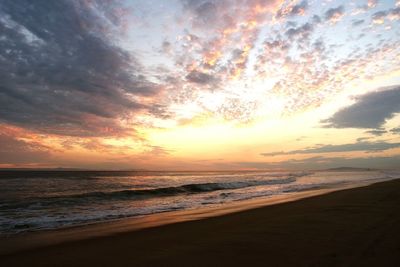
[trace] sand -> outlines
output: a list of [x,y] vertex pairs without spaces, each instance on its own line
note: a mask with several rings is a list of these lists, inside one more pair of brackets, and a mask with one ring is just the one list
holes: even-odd
[[[57,240],[60,235],[47,235],[43,246],[29,247],[4,254],[0,256],[0,266],[400,266],[400,179],[364,187],[342,190],[291,202],[272,205],[199,220],[174,223],[150,228],[119,231],[108,231],[108,235],[79,235],[80,231],[60,231],[66,235],[75,236],[62,242],[49,242],[50,236]],[[107,223],[102,226],[86,226],[95,231],[106,231]],[[5,247],[14,241],[2,238],[0,242],[0,246]]]

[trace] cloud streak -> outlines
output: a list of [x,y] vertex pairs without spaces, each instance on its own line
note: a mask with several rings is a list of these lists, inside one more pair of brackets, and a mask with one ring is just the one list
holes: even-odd
[[314,154],[325,153],[348,152],[360,151],[371,152],[379,152],[391,149],[400,147],[400,143],[375,142],[366,142],[361,141],[359,142],[350,144],[334,145],[321,145],[314,147],[303,149],[284,152],[279,152],[261,153],[261,155],[266,156],[288,155],[303,154]]
[[36,164],[43,163],[50,160],[51,156],[51,149],[48,147],[43,145],[38,142],[28,142],[17,138],[16,135],[18,135],[17,131],[7,128],[0,128],[0,165],[29,164]]
[[385,169],[386,168],[390,169],[394,168],[398,168],[398,163],[400,160],[400,156],[386,157],[326,157],[318,156],[305,159],[296,160],[292,159],[278,162],[234,162],[235,166],[239,166],[243,168],[269,169],[273,168],[278,169],[290,170],[321,169],[343,167],[373,168]]

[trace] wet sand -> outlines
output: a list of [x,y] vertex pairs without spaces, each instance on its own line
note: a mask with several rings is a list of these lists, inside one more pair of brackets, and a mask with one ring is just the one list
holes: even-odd
[[[156,217],[150,217],[149,225],[154,227],[143,229],[143,227],[129,227],[125,224],[105,224],[52,232],[45,234],[28,235],[18,239],[1,239],[0,243],[3,253],[0,257],[0,266],[400,266],[400,179],[363,187],[336,191],[291,202],[272,205],[244,210],[240,208],[232,209],[233,213],[198,220],[177,222],[160,226]],[[30,240],[36,240],[36,245],[28,246],[23,249],[5,252],[7,247],[16,246],[21,242],[29,244]],[[37,245],[40,240],[44,241],[42,246]],[[114,231],[107,230],[112,227]]]

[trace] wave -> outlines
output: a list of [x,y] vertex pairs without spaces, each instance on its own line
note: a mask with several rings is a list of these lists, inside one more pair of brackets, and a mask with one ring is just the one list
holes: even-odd
[[171,196],[183,194],[189,194],[202,193],[223,190],[244,188],[248,187],[265,185],[284,184],[291,183],[296,181],[296,177],[288,177],[290,178],[261,181],[230,182],[220,183],[211,183],[189,184],[173,187],[168,187],[151,189],[137,190],[125,190],[110,192],[93,192],[81,195],[73,196],[76,197],[89,197],[110,198],[121,198],[142,197],[165,196]]
[[62,204],[62,205],[96,201],[111,200],[130,200],[151,198],[194,194],[225,190],[231,190],[249,187],[267,185],[286,184],[296,182],[296,176],[292,176],[290,177],[277,179],[263,180],[240,181],[234,182],[205,183],[191,184],[186,184],[174,187],[168,187],[148,189],[132,190],[124,190],[108,192],[99,191],[80,194],[31,199],[24,203],[12,203],[0,205],[0,210],[27,207],[34,205],[35,206],[44,206]]

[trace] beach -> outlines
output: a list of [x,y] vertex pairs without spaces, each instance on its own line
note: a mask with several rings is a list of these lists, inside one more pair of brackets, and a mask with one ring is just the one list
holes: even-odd
[[[400,180],[393,180],[363,187],[340,190],[289,202],[242,210],[218,216],[185,222],[178,222],[158,226],[157,222],[153,222],[153,227],[143,229],[126,227],[113,232],[106,229],[112,227],[112,223],[105,227],[94,226],[86,226],[85,231],[79,231],[79,226],[74,230],[58,230],[59,233],[67,231],[67,236],[75,235],[72,239],[65,238],[63,242],[44,240],[50,237],[57,239],[57,235],[35,234],[38,241],[42,235],[44,242],[42,246],[38,245],[6,253],[4,248],[13,243],[13,239],[2,238],[0,245],[3,250],[0,260],[1,266],[246,266],[398,266],[400,262],[400,213],[397,209],[400,205]],[[84,235],[91,227],[96,234]],[[19,242],[24,242],[24,237],[20,237]],[[102,230],[109,233],[101,235]]]
[[0,267],[84,267],[99,266],[168,267],[339,266],[400,266],[400,0],[313,1],[309,0],[179,0],[173,1],[103,0],[0,0]]

